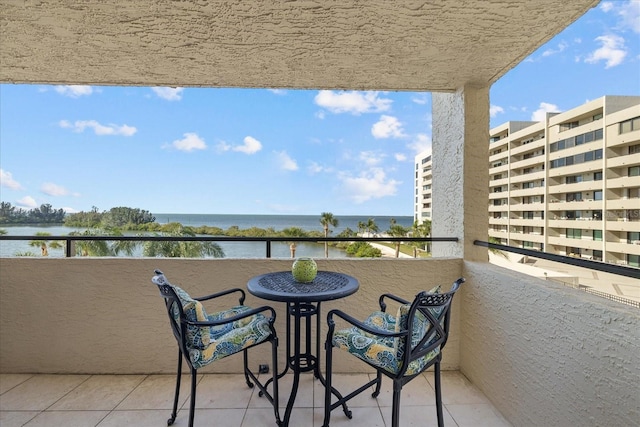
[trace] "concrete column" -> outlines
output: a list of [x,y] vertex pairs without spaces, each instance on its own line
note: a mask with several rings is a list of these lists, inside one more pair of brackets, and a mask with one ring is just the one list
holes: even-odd
[[433,257],[459,257],[469,261],[488,261],[487,249],[473,244],[474,239],[488,241],[488,195],[489,87],[466,86],[453,93],[432,93],[433,123],[432,164],[433,183],[432,188],[432,236],[439,237],[454,236],[460,238],[458,243],[437,242],[432,245]]

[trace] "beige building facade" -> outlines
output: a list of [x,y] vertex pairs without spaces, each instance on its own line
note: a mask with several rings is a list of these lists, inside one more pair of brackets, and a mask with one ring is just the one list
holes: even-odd
[[[544,122],[507,122],[490,130],[489,151],[489,235],[502,244],[557,254],[630,266],[640,267],[640,97],[628,96],[605,96],[562,113],[548,113]],[[415,187],[414,220],[431,219],[432,178],[431,169],[431,150],[417,155],[415,159]]]

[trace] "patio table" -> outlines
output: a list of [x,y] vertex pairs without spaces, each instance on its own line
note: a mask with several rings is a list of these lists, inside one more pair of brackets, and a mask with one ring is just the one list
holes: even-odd
[[[356,278],[342,273],[325,271],[318,271],[317,275],[311,283],[297,283],[290,271],[281,271],[257,276],[250,279],[247,285],[248,291],[255,296],[268,300],[287,303],[286,334],[287,362],[283,371],[277,375],[279,379],[291,369],[293,373],[293,385],[283,418],[278,425],[285,427],[289,425],[290,416],[297,394],[300,373],[313,371],[315,377],[319,379],[324,386],[325,380],[320,371],[320,332],[321,328],[320,315],[321,302],[343,298],[356,292],[360,285]],[[316,317],[315,346],[315,355],[312,346],[312,316]],[[304,318],[304,349],[302,349],[302,322]],[[338,391],[332,387],[332,391],[338,398],[342,397]],[[343,405],[344,413],[350,415],[346,405]],[[294,324],[292,341],[291,324],[292,318]]]

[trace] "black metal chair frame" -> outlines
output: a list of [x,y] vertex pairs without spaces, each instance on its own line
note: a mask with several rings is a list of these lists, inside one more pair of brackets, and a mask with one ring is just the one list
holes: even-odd
[[[331,411],[341,406],[345,414],[349,419],[353,416],[346,406],[346,402],[375,385],[372,397],[376,398],[380,392],[383,374],[393,380],[392,423],[392,427],[399,427],[400,398],[402,387],[430,367],[434,366],[435,393],[438,423],[439,427],[444,427],[441,393],[440,364],[442,357],[442,350],[447,342],[449,329],[451,303],[454,295],[465,279],[461,278],[455,281],[450,291],[444,293],[432,294],[423,291],[417,294],[412,302],[388,293],[379,296],[380,311],[385,312],[387,307],[385,297],[401,304],[411,304],[408,314],[407,323],[407,328],[399,332],[390,332],[368,325],[337,309],[331,310],[327,315],[328,328],[327,339],[325,343],[326,357],[326,385],[324,418],[323,427],[329,427]],[[338,317],[344,321],[364,331],[380,337],[398,338],[405,347],[403,355],[401,369],[395,374],[362,360],[376,370],[376,378],[368,382],[359,388],[331,404],[333,345],[333,336],[336,325],[334,317]],[[414,321],[417,313],[421,313],[431,326],[427,334],[415,345],[411,345]],[[441,352],[425,365],[421,371],[411,375],[405,375],[407,369],[412,361],[419,359],[439,347]],[[437,317],[432,314],[432,309],[443,308]]]
[[[245,379],[249,388],[253,388],[254,384],[258,386],[260,391],[259,395],[266,397],[273,406],[277,425],[281,424],[280,420],[278,404],[277,361],[277,352],[278,340],[274,325],[276,314],[275,310],[269,306],[263,306],[245,311],[235,316],[218,321],[191,321],[186,318],[181,301],[172,286],[161,271],[155,270],[155,275],[151,281],[158,286],[161,296],[164,298],[172,330],[178,344],[178,361],[175,394],[173,408],[171,416],[167,421],[167,425],[171,426],[175,421],[177,414],[182,371],[182,363],[183,357],[190,370],[191,376],[191,388],[189,418],[189,427],[193,426],[196,399],[197,369],[193,365],[189,357],[189,349],[187,343],[187,329],[188,325],[203,327],[219,326],[233,323],[239,320],[253,316],[259,313],[268,312],[269,327],[271,334],[268,339],[242,349],[243,357],[243,366]],[[250,369],[248,362],[248,350],[265,342],[270,342],[272,346],[272,377],[268,381],[273,383],[273,394],[269,393],[267,389],[268,382],[262,383]],[[245,298],[245,292],[239,288],[232,288],[217,293],[193,299],[200,302],[210,300],[234,293],[239,293],[239,304],[243,305]],[[172,308],[174,304],[178,309],[180,322],[178,323],[174,317]]]

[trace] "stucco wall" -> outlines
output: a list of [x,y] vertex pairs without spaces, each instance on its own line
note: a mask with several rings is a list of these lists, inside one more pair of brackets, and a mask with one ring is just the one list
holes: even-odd
[[631,426],[640,423],[640,312],[635,308],[590,295],[584,292],[484,263],[465,262],[463,274],[471,278],[462,294],[460,370],[479,388],[514,426]]
[[[87,258],[47,259],[4,258],[0,260],[0,373],[175,373],[177,350],[157,288],[150,280],[156,268],[162,269],[170,281],[183,287],[194,296],[201,296],[231,287],[246,288],[247,279],[262,273],[290,269],[291,260],[248,260],[226,259],[208,260]],[[333,308],[340,308],[361,319],[378,307],[378,298],[381,293],[390,292],[410,299],[418,292],[438,284],[449,285],[460,276],[462,261],[458,259],[429,260],[409,259],[380,259],[374,260],[352,259],[330,260],[319,259],[319,269],[344,272],[360,279],[360,288],[357,293],[341,300],[322,303],[322,324],[326,325],[326,313]],[[458,369],[458,346],[459,298],[454,301],[451,338],[444,352],[443,369]],[[279,365],[284,367],[285,331],[285,305],[281,303],[260,300],[248,294],[246,304],[254,306],[270,304],[278,311],[276,327],[280,337]],[[335,358],[337,372],[367,372],[366,364],[338,352]],[[241,372],[241,357],[231,357],[206,368],[210,372]],[[250,360],[254,368],[260,363],[270,363],[269,346],[264,346]],[[238,301],[228,300],[229,305]]]

